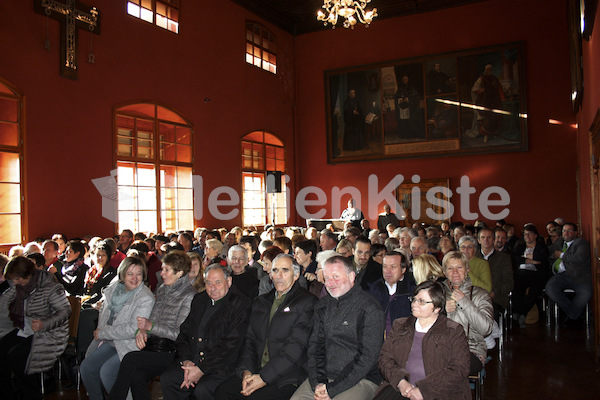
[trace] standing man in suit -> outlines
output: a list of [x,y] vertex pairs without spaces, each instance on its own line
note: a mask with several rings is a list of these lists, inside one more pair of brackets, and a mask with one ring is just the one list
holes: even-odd
[[[592,296],[590,245],[585,239],[577,237],[577,225],[573,223],[565,223],[562,230],[562,238],[557,240],[554,245],[554,251],[551,256],[552,268],[554,275],[546,284],[546,292],[551,299],[558,304],[559,308],[565,312],[566,318],[562,324],[570,325],[575,324]],[[576,293],[571,300],[564,293],[564,289],[572,289]]]

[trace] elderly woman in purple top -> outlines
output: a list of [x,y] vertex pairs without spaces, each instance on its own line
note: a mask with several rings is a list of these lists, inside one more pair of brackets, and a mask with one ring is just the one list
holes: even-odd
[[468,379],[470,356],[467,340],[462,326],[448,319],[444,314],[446,300],[443,285],[433,281],[425,281],[416,287],[411,300],[412,316],[395,320],[391,334],[386,340],[382,348],[378,364],[385,381],[373,400],[384,400],[409,398],[413,400],[442,398],[447,399],[471,399],[471,394]]

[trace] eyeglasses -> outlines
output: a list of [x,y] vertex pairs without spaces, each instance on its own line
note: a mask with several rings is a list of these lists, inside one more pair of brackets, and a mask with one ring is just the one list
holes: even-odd
[[464,245],[460,246],[460,248],[461,251],[469,249],[472,249],[476,248],[472,245]]
[[423,306],[429,303],[433,303],[433,301],[426,301],[420,298],[410,297],[408,298],[411,303],[416,303],[420,306]]

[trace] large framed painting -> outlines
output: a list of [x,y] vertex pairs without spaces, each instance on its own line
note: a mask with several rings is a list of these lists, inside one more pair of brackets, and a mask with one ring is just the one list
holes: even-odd
[[451,212],[449,208],[451,194],[450,189],[450,179],[428,179],[422,180],[418,183],[405,183],[398,186],[396,193],[396,197],[404,212],[401,225],[411,227],[415,221],[429,225],[441,225],[442,222],[451,222]]
[[352,68],[325,71],[328,163],[384,159],[527,150],[527,123],[524,66],[524,45],[520,42],[481,48]]

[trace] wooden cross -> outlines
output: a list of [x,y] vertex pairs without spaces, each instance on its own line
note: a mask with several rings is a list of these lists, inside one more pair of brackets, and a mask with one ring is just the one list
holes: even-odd
[[78,80],[78,63],[77,59],[78,53],[78,29],[87,29],[91,33],[100,34],[100,15],[96,8],[87,6],[75,0],[34,0],[34,10],[39,13],[51,18],[58,20],[60,22],[61,42],[61,76],[74,80]]

